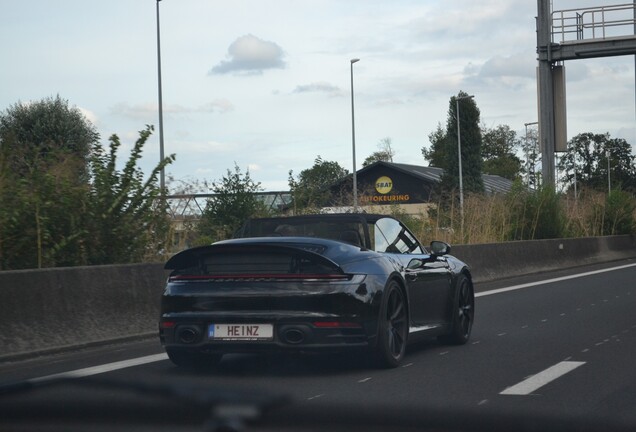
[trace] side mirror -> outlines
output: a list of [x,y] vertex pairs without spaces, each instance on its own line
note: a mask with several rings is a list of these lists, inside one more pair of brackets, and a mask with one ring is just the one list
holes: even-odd
[[432,255],[437,256],[441,256],[445,255],[450,254],[451,249],[450,245],[444,242],[440,241],[432,241],[430,245],[431,253]]
[[406,270],[416,270],[424,266],[424,261],[421,259],[415,258],[410,260],[406,268],[408,269]]

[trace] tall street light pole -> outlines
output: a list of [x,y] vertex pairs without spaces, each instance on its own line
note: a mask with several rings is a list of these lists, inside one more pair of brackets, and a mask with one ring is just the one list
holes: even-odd
[[352,148],[353,170],[353,211],[357,212],[358,205],[357,192],[357,182],[356,159],[355,136],[354,104],[353,74],[353,64],[359,61],[361,59],[355,58],[350,60],[351,92],[351,107],[352,129]]
[[[158,101],[159,123],[160,156],[160,162],[163,162],[164,158],[164,147],[163,124],[162,90],[161,65],[160,33],[160,25],[159,4],[161,0],[156,0],[156,10],[157,32],[157,50],[158,72]],[[162,166],[160,173],[160,187],[162,191],[164,195],[165,181],[165,170]]]
[[460,120],[459,101],[461,100],[474,98],[474,95],[467,95],[465,96],[458,96],[456,99],[457,130],[458,140],[458,152],[459,174],[459,180],[460,202],[460,208],[462,223],[462,229],[463,231],[464,211],[463,184],[462,162],[461,145],[461,135]]

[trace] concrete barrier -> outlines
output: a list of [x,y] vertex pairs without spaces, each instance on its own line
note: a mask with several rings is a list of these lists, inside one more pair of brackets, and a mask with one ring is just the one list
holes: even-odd
[[484,282],[521,275],[568,268],[623,259],[636,257],[636,237],[628,235],[614,236],[562,239],[519,241],[492,244],[460,245],[452,247],[451,253],[469,264],[476,282]]
[[32,355],[119,339],[131,338],[156,333],[160,297],[165,285],[165,275],[162,264],[135,264],[11,271],[0,272],[0,359]]
[[[162,264],[137,264],[45,269],[0,272],[0,361],[25,357],[78,347],[134,338],[156,336],[160,297],[164,287],[166,275]],[[476,282],[480,282],[539,272],[636,257],[636,240],[632,235],[606,237],[509,242],[496,244],[462,245],[453,247],[452,254],[470,264]]]

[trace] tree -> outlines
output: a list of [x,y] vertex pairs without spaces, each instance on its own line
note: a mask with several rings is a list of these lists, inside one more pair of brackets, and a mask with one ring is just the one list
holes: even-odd
[[520,176],[521,170],[521,161],[515,154],[515,150],[520,147],[520,141],[517,137],[516,132],[512,130],[506,125],[499,125],[494,128],[490,129],[482,125],[482,142],[481,151],[483,162],[483,172],[494,175],[498,175],[507,179],[514,180]]
[[58,96],[29,104],[16,103],[0,115],[0,246],[0,269],[41,267],[85,263],[86,258],[82,244],[87,191],[89,187],[88,158],[91,146],[98,142],[99,137],[94,127],[77,108],[68,107],[68,102]]
[[330,200],[331,194],[328,187],[335,183],[350,173],[337,162],[323,160],[321,156],[317,156],[312,167],[301,171],[296,180],[293,176],[293,171],[290,170],[288,179],[293,201],[293,206],[296,212],[305,209],[314,209],[328,205]]
[[631,145],[623,139],[610,138],[609,133],[602,134],[582,133],[569,140],[566,153],[560,158],[558,166],[560,170],[566,171],[561,180],[570,187],[574,187],[574,178],[576,177],[577,185],[603,191],[608,189],[608,164],[609,166],[609,180],[615,187],[632,188],[636,186],[636,172],[634,168],[635,157],[632,153]]
[[392,142],[390,137],[384,137],[378,144],[379,150],[373,153],[365,159],[363,163],[363,167],[370,165],[375,162],[380,161],[389,162],[393,162],[393,158],[396,152],[392,149],[391,144]]
[[430,150],[425,147],[421,148],[424,159],[429,162],[429,166],[441,168],[445,170],[449,168],[449,155],[451,143],[448,138],[446,132],[442,127],[440,123],[438,123],[436,130],[427,135],[431,144]]
[[140,131],[129,158],[121,172],[116,170],[117,152],[121,144],[117,135],[111,134],[108,154],[99,144],[94,146],[89,162],[92,179],[87,208],[89,216],[87,246],[90,264],[106,264],[140,262],[148,255],[152,257],[159,252],[167,250],[169,224],[165,201],[160,198],[162,191],[157,181],[160,171],[175,160],[174,154],[167,157],[154,168],[146,180],[137,163],[141,157],[143,148],[154,128],[148,124],[144,130]]
[[198,227],[200,234],[208,237],[211,241],[230,238],[246,219],[253,217],[269,216],[268,209],[262,200],[255,194],[262,190],[260,183],[252,180],[248,169],[244,175],[236,163],[233,171],[228,169],[226,175],[220,181],[212,183],[212,190],[215,195],[208,200]]
[[52,154],[74,155],[84,162],[77,176],[79,181],[87,182],[87,171],[88,155],[92,147],[99,139],[99,134],[78,108],[69,106],[67,100],[61,99],[59,95],[54,98],[47,98],[36,102],[25,104],[19,102],[8,108],[6,112],[0,116],[0,147],[6,154],[9,168],[20,174],[27,174],[35,161],[47,160]]
[[457,116],[457,98],[461,98],[459,102],[460,108],[460,116],[459,121],[461,137],[461,152],[463,188],[467,192],[483,192],[481,148],[482,138],[479,126],[480,118],[480,112],[475,102],[465,92],[460,91],[458,96],[450,97],[446,133],[447,151],[446,167],[441,181],[443,190],[450,191],[459,187],[459,170]]
[[117,172],[117,151],[121,143],[116,135],[110,136],[110,152],[106,152],[102,147],[94,127],[77,108],[69,108],[68,102],[59,97],[28,104],[16,104],[0,116],[0,269],[11,269],[137,262],[165,249],[169,224],[164,201],[158,199],[161,191],[155,180],[161,169],[174,160],[174,155],[169,156],[154,169],[147,180],[137,165],[143,146],[154,129],[149,125],[142,131],[122,172]]

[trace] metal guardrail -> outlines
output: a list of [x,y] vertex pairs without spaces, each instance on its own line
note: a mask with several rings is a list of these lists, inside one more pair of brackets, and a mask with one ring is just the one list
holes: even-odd
[[[207,204],[207,200],[215,198],[217,194],[174,194],[166,197],[168,204],[170,214],[173,219],[199,219],[204,211]],[[257,192],[253,194],[260,198],[270,210],[277,210],[291,203],[291,196],[290,192],[282,191],[277,191],[273,192]]]
[[557,43],[587,41],[617,37],[636,36],[636,4],[630,3],[581,9],[571,9],[552,12],[552,42]]

